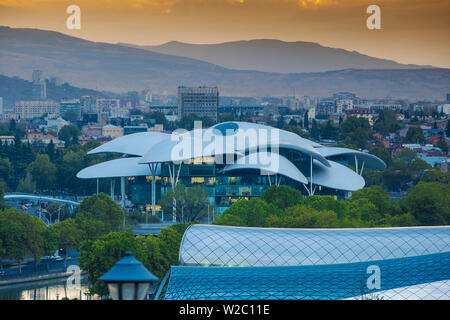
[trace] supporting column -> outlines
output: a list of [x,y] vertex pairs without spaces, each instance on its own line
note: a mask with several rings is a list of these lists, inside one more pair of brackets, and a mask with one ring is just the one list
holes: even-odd
[[[152,216],[155,216],[156,214],[156,178],[156,170],[157,164],[155,163],[151,163],[150,165],[149,163],[151,173],[152,175]],[[148,221],[147,222],[148,224]]]
[[98,196],[99,192],[99,178],[96,179],[97,184],[96,189],[96,193]]
[[125,177],[120,177],[121,185],[121,204],[123,215],[123,228],[125,231]]
[[[169,168],[169,173],[171,181],[172,187],[172,189],[175,193],[175,189],[178,183],[182,164],[180,161],[179,167],[177,173],[175,172],[176,168],[176,164],[174,162],[172,169],[170,163],[168,164]],[[176,222],[176,200],[174,196],[173,203],[173,222]]]
[[113,200],[114,200],[114,193],[115,181],[113,177],[110,181],[110,195]]
[[360,175],[362,175],[365,163],[365,161],[363,161],[360,173]]
[[311,155],[310,160],[310,191],[310,195],[313,195],[313,159]]
[[358,169],[358,162],[356,154],[354,157],[355,157],[355,170],[357,174],[359,170]]
[[121,178],[121,205],[123,209],[125,206],[125,177],[121,177],[120,180]]

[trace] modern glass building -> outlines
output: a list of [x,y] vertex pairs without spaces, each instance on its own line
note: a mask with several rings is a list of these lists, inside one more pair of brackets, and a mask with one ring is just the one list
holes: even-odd
[[450,227],[377,228],[373,229],[291,229],[249,228],[203,225],[193,225],[186,230],[180,248],[179,266],[173,266],[170,271],[167,289],[163,298],[196,300],[219,299],[407,299],[450,299]]
[[168,189],[180,183],[188,187],[199,185],[204,186],[219,213],[240,199],[259,197],[264,190],[272,185],[289,185],[308,195],[321,194],[344,198],[348,197],[350,193],[363,187],[365,183],[361,175],[365,168],[383,170],[386,166],[383,161],[372,155],[351,149],[326,147],[290,132],[259,124],[240,122],[224,122],[207,129],[198,128],[191,131],[178,131],[171,134],[150,132],[132,134],[115,139],[89,152],[91,154],[109,152],[122,154],[123,158],[102,163],[86,168],[79,172],[77,177],[84,179],[112,179],[121,178],[122,184],[128,181],[128,192],[121,186],[122,199],[126,193],[135,205],[142,206],[156,203]]

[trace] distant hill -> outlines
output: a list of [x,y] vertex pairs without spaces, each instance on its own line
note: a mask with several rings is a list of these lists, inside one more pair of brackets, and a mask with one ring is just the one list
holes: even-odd
[[[31,82],[17,77],[8,77],[0,74],[0,97],[2,97],[4,106],[13,106],[15,102],[23,100],[31,100]],[[75,87],[70,85],[67,83],[61,85],[57,85],[47,82],[47,97],[52,100],[59,101],[64,98],[78,98],[84,95],[91,95],[97,97],[105,97],[110,95],[108,94],[94,90]]]
[[216,64],[230,69],[251,70],[279,73],[291,73],[320,72],[347,69],[407,69],[426,68],[431,66],[405,65],[391,60],[381,59],[342,49],[327,47],[311,42],[287,42],[270,39],[255,39],[257,40],[239,41],[211,44],[192,44],[173,41],[157,46],[140,46],[128,44],[123,45],[150,50],[156,52],[187,57],[201,60]]
[[60,77],[74,86],[99,90],[122,92],[149,88],[156,93],[175,93],[179,85],[199,85],[218,86],[221,95],[238,96],[274,96],[291,95],[294,87],[297,95],[305,94],[316,96],[326,96],[339,91],[350,91],[366,98],[392,96],[402,98],[440,98],[450,91],[450,69],[377,69],[368,70],[354,69],[309,73],[275,73],[229,69],[204,61],[160,53],[118,45],[92,42],[55,32],[32,29],[15,29],[7,27],[0,27],[0,74],[30,79],[33,68],[43,70],[46,77],[55,76]]

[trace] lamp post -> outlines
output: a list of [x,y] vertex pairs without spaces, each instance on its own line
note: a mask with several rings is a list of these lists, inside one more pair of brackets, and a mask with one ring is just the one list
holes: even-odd
[[99,279],[107,284],[110,295],[113,300],[144,300],[148,292],[151,283],[158,280],[158,278],[145,268],[143,264],[132,256],[130,251],[127,251],[124,257],[120,260],[105,274]]

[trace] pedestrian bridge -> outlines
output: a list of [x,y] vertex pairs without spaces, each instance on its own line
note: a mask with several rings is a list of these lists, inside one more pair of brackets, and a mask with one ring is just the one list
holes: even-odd
[[4,199],[5,201],[26,200],[30,200],[46,202],[54,202],[64,204],[69,206],[70,207],[74,207],[79,205],[80,203],[75,201],[63,199],[61,198],[57,198],[50,196],[32,194],[20,193],[9,193],[4,195]]

